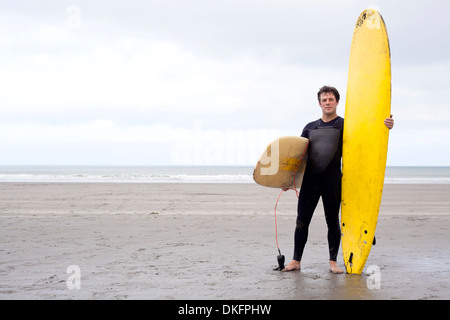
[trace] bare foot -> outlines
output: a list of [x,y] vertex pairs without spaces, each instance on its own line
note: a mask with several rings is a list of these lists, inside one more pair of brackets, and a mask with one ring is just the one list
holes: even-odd
[[342,274],[344,271],[340,269],[337,265],[336,261],[329,261],[330,269],[331,272],[335,274]]
[[281,271],[285,272],[290,271],[300,270],[300,261],[294,260],[293,260]]

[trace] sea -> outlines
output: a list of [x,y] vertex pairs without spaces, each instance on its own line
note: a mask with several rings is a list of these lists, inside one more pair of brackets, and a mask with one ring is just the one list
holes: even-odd
[[[84,183],[253,183],[253,167],[249,166],[58,166],[42,165],[38,166],[22,165],[0,165],[0,182],[23,182],[60,183],[65,182]],[[413,167],[387,166],[385,176],[385,183],[390,184],[450,184],[450,167]]]

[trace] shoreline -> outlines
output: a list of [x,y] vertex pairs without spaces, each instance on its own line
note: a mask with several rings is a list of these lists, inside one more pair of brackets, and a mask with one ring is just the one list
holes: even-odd
[[[77,182],[65,183],[50,183],[30,182],[23,183],[11,182],[0,182],[0,214],[37,213],[77,213],[82,214],[112,212],[125,213],[151,213],[198,214],[266,214],[273,215],[275,202],[281,190],[263,187],[256,184],[230,183],[84,183]],[[450,215],[450,184],[385,184],[380,209],[380,215],[400,215],[404,214],[421,215]],[[296,215],[297,199],[294,191],[290,190],[281,195],[276,214],[282,214]],[[315,215],[324,213],[322,207],[319,202]]]
[[[306,246],[301,272],[284,273],[271,271],[277,265],[273,210],[279,191],[254,185],[234,184],[160,184],[0,183],[0,226],[1,232],[0,255],[0,299],[238,299],[271,300],[322,299],[450,299],[450,284],[444,280],[450,278],[450,261],[447,244],[450,239],[450,185],[386,185],[377,228],[377,245],[373,247],[366,266],[377,266],[381,277],[380,289],[368,289],[369,275],[333,275],[328,270],[326,226],[321,203],[319,204],[310,227],[310,235]],[[297,201],[294,191],[289,191],[280,198],[277,214],[279,245],[288,263],[292,254]],[[81,270],[80,289],[69,290],[67,268],[76,265]],[[338,256],[338,266],[343,267],[341,249]]]

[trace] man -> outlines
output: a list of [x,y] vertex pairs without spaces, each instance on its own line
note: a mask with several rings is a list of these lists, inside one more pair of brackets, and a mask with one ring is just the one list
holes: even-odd
[[[329,260],[330,271],[337,274],[344,273],[337,265],[336,261],[340,243],[341,234],[339,220],[339,213],[341,198],[341,167],[342,143],[344,119],[337,115],[337,107],[339,103],[340,95],[336,88],[324,85],[318,92],[319,105],[322,110],[322,118],[309,123],[304,128],[301,136],[309,139],[308,160],[300,192],[297,211],[298,213],[294,237],[294,254],[293,259],[282,271],[300,270],[303,251],[307,241],[309,225],[320,197],[322,198],[328,230]],[[394,122],[392,116],[383,121],[388,129],[393,128]]]

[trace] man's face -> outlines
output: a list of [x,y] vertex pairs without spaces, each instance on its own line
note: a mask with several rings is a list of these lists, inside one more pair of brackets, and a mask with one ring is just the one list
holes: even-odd
[[327,116],[335,115],[337,110],[338,103],[333,93],[322,93],[320,96],[319,106],[320,106],[324,115],[329,115]]

